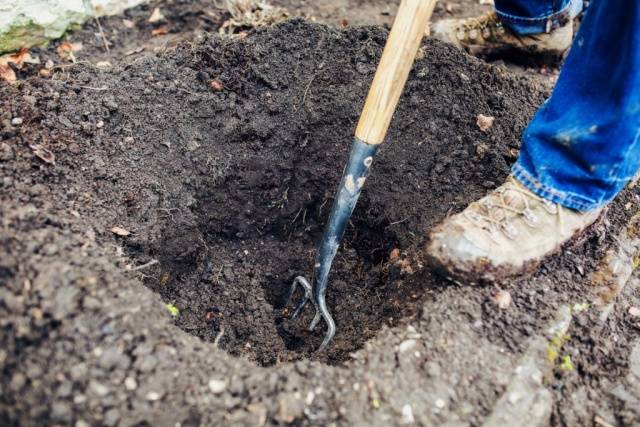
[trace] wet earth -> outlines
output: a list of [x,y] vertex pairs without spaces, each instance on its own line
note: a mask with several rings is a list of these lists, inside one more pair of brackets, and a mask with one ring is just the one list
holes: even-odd
[[[498,286],[463,287],[439,278],[422,260],[422,249],[428,229],[502,183],[517,155],[521,131],[550,91],[550,83],[536,72],[516,73],[498,64],[488,64],[429,38],[424,42],[382,150],[377,157],[331,273],[328,302],[339,329],[330,348],[316,352],[325,330],[308,331],[311,309],[294,321],[284,298],[295,275],[310,275],[315,251],[348,151],[356,122],[388,32],[383,26],[358,26],[349,23],[385,24],[391,13],[378,2],[360,2],[365,15],[354,14],[341,29],[341,2],[333,2],[336,12],[315,13],[305,2],[279,5],[332,26],[295,19],[228,38],[212,34],[229,16],[207,12],[197,3],[163,5],[169,31],[182,24],[184,31],[162,42],[139,40],[146,48],[129,55],[131,36],[110,36],[123,17],[108,18],[102,24],[114,46],[106,53],[89,25],[76,33],[86,46],[77,63],[57,66],[44,78],[27,66],[16,85],[1,83],[0,179],[0,420],[3,425],[442,425],[459,426],[489,424],[503,397],[517,409],[510,393],[523,359],[537,339],[544,339],[547,368],[538,385],[549,397],[541,413],[521,414],[522,425],[632,425],[638,422],[638,307],[637,276],[631,272],[627,287],[615,287],[603,266],[611,249],[621,247],[621,233],[636,236],[638,189],[632,185],[614,202],[603,221],[572,246],[545,262],[535,275]],[[548,328],[567,305],[573,311],[565,333],[549,335]],[[125,13],[142,35],[152,4]],[[478,114],[496,117],[492,128],[482,132],[475,123]],[[626,250],[624,263],[631,271],[638,265],[635,250]],[[38,51],[43,58],[55,58],[55,46]],[[512,300],[501,308],[496,297],[507,292]],[[437,17],[456,12],[439,6]],[[604,317],[600,305],[614,307]]]

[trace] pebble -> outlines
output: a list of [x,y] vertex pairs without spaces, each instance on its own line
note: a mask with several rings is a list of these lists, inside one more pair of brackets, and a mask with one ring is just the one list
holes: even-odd
[[223,392],[226,388],[226,382],[222,380],[216,379],[211,379],[208,383],[208,387],[210,391],[214,394],[219,394]]
[[435,402],[435,406],[440,409],[444,408],[445,406],[445,401],[442,399],[437,399]]
[[415,339],[409,339],[400,343],[400,344],[398,348],[399,353],[403,353],[412,349],[416,346],[417,342]]
[[640,308],[633,306],[629,308],[628,312],[631,316],[638,317],[640,316]]
[[124,381],[125,388],[130,391],[134,390],[136,389],[138,385],[136,380],[135,379],[135,378],[130,377],[126,377]]
[[146,394],[146,399],[150,401],[157,401],[161,399],[162,398],[162,394],[158,392],[150,392]]
[[72,417],[72,412],[71,408],[69,404],[65,402],[53,402],[51,409],[51,415],[54,420],[64,422],[70,422]]
[[19,117],[16,117],[11,120],[11,124],[14,126],[18,126],[22,124],[23,124],[23,118]]
[[77,420],[74,426],[75,427],[91,427],[86,421],[82,420]]
[[104,127],[104,121],[101,120],[96,123],[96,128],[100,129]]
[[401,412],[402,418],[402,423],[405,424],[414,424],[415,420],[412,408],[410,404],[405,404],[402,408]]
[[112,408],[105,413],[104,420],[104,424],[109,427],[114,426],[117,424],[120,419],[120,413],[117,409],[113,408]]
[[96,381],[91,380],[89,384],[89,389],[95,394],[99,396],[106,396],[109,392],[110,391],[108,387]]

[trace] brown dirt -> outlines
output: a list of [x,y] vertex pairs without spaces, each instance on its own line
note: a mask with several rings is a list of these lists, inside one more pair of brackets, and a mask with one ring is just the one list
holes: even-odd
[[[353,130],[387,33],[378,27],[337,29],[293,21],[234,40],[211,36],[153,55],[126,57],[106,71],[84,63],[55,71],[51,79],[31,78],[15,86],[2,85],[0,245],[1,396],[0,419],[5,425],[86,423],[113,425],[198,425],[359,424],[393,425],[402,423],[401,408],[410,403],[416,422],[429,425],[447,422],[476,425],[488,414],[529,338],[541,331],[560,305],[589,299],[589,274],[632,212],[623,207],[637,198],[637,188],[624,193],[613,206],[606,221],[579,244],[546,262],[534,277],[505,284],[514,301],[508,311],[495,308],[493,287],[465,288],[445,282],[415,261],[428,229],[502,182],[517,153],[520,132],[549,90],[534,80],[476,60],[430,39],[413,70],[385,145],[376,162],[333,268],[328,302],[339,326],[335,341],[326,353],[314,353],[323,332],[305,332],[311,313],[292,323],[282,299],[295,274],[309,274],[314,253],[349,146]],[[589,359],[589,371],[564,383],[577,390],[601,372],[617,378],[626,367],[626,344]],[[489,133],[481,132],[474,122],[478,113],[497,117]],[[558,397],[556,413],[576,412],[577,405]],[[151,290],[181,311],[174,320]],[[55,154],[55,164],[47,164],[35,155],[45,149]],[[601,387],[594,387],[588,402],[608,398]],[[592,335],[585,345],[606,343],[608,334]],[[633,328],[620,328],[620,343],[631,341]],[[399,343],[418,340],[409,354],[399,352]],[[132,232],[122,237],[109,231],[116,225]],[[209,380],[223,379],[225,388],[217,392]],[[400,262],[388,259],[393,248],[401,249]],[[621,368],[611,374],[608,363],[613,357]],[[224,89],[212,91],[210,81],[218,80]],[[10,125],[13,117],[22,117],[22,125]],[[566,418],[554,416],[554,424],[566,424]]]

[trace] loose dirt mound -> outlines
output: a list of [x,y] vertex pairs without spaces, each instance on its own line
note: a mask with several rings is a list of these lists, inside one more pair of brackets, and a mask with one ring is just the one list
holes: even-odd
[[[516,77],[429,40],[413,70],[386,144],[376,162],[333,268],[328,301],[339,328],[329,352],[314,354],[323,332],[306,333],[311,313],[292,323],[282,300],[294,276],[311,272],[313,255],[350,145],[352,132],[387,34],[377,27],[340,31],[294,21],[234,41],[211,37],[155,57],[143,57],[105,72],[82,64],[59,72],[50,80],[33,79],[16,87],[3,87],[2,200],[2,255],[0,263],[2,329],[2,418],[11,423],[34,421],[143,422],[189,423],[301,421],[324,424],[333,420],[389,422],[417,387],[416,399],[447,389],[451,405],[432,413],[429,401],[413,403],[416,416],[426,422],[455,418],[476,422],[489,411],[527,338],[541,330],[560,304],[575,301],[585,293],[585,273],[596,267],[606,230],[615,230],[629,216],[621,207],[633,194],[625,194],[605,224],[586,244],[546,264],[536,278],[511,285],[515,309],[499,313],[492,301],[493,290],[453,287],[422,269],[415,255],[429,227],[501,183],[517,153],[520,132],[547,92],[523,77]],[[394,349],[407,325],[426,341],[415,360],[397,372],[396,384],[384,379],[396,365]],[[167,324],[166,310],[140,286],[140,281],[179,309],[175,324],[205,341],[193,339]],[[467,354],[482,343],[506,351],[504,362],[496,362],[494,353]],[[489,132],[480,132],[475,122],[479,113],[497,118]],[[371,412],[371,398],[389,392],[379,417]],[[309,358],[331,363],[347,362],[345,370],[314,362],[281,363]],[[420,370],[428,370],[432,380],[413,381]],[[399,259],[388,259],[394,248],[402,250]],[[381,334],[358,353],[350,355],[377,334]],[[10,125],[12,117],[23,117],[22,125]],[[265,370],[252,364],[280,365]],[[214,347],[220,347],[239,359],[228,357]],[[453,343],[445,346],[447,330]]]

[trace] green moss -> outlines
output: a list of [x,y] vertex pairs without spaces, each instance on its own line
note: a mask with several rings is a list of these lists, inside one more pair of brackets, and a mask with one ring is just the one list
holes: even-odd
[[54,21],[44,25],[24,16],[18,17],[8,27],[0,29],[0,53],[16,51],[23,47],[41,46],[46,44],[51,40],[61,37],[68,28],[73,25],[85,22],[89,17],[88,15],[74,11],[69,11],[57,17]]

